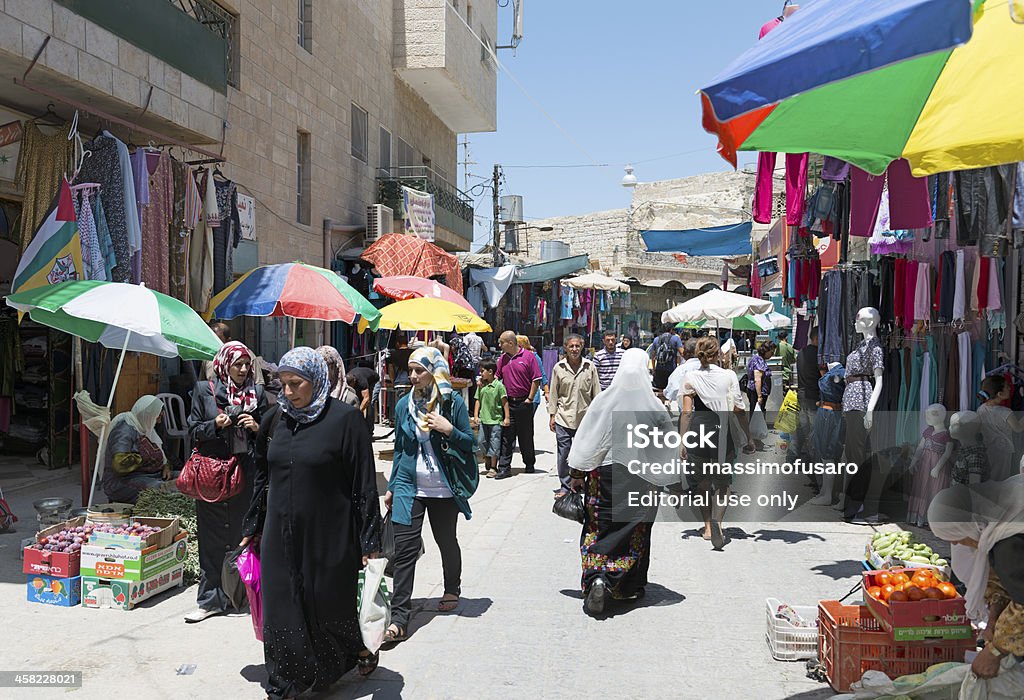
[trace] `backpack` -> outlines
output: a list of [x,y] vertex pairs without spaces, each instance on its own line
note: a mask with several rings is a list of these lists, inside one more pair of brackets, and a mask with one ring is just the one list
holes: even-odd
[[655,353],[655,366],[656,370],[665,371],[674,369],[676,365],[677,350],[671,342],[672,334],[663,334],[658,340],[658,347]]
[[452,375],[458,377],[472,378],[476,373],[476,364],[470,351],[466,343],[461,338],[453,337],[450,343],[450,354]]

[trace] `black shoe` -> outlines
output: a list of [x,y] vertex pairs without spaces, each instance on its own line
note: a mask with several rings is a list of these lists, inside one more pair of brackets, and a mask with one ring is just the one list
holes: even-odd
[[606,594],[606,585],[603,578],[598,577],[593,583],[587,593],[584,602],[584,608],[587,613],[592,615],[596,615],[600,614],[604,611]]
[[505,479],[511,477],[513,475],[510,469],[505,469],[503,470],[499,470],[493,478],[497,480]]
[[536,468],[534,467],[528,467],[524,469],[524,473],[527,474],[532,474],[537,472]]

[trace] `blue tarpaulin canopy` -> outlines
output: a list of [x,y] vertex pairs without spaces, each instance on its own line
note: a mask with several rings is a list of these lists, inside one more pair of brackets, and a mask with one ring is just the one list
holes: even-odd
[[911,58],[943,50],[966,42],[972,35],[971,3],[964,0],[815,0],[809,2],[739,57],[701,90],[708,98],[716,120],[723,122],[803,92]]
[[751,253],[751,243],[750,236],[752,228],[752,221],[739,223],[700,229],[678,230],[649,230],[640,232],[648,252],[678,252],[696,256],[733,256]]

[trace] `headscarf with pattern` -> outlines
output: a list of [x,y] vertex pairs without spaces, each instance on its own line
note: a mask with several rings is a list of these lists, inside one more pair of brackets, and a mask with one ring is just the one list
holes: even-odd
[[410,356],[409,362],[419,364],[428,370],[432,376],[433,381],[429,389],[422,391],[415,389],[411,392],[409,403],[409,409],[412,416],[421,430],[427,431],[426,416],[436,408],[438,403],[446,399],[452,392],[448,365],[440,351],[433,347],[427,347],[417,348]]
[[330,388],[330,396],[339,400],[343,400],[347,386],[347,374],[345,365],[343,359],[338,351],[333,346],[325,345],[317,348],[316,350],[324,359],[328,367],[328,375],[329,379],[332,371],[336,373],[335,379]]
[[310,347],[300,346],[289,351],[281,359],[278,369],[279,373],[290,372],[310,381],[313,385],[311,402],[303,408],[295,408],[282,390],[278,397],[278,404],[285,414],[300,423],[310,423],[319,416],[330,397],[327,365],[323,357]]
[[[245,413],[255,410],[257,403],[257,396],[255,386],[255,355],[247,346],[238,341],[230,341],[221,346],[213,360],[214,373],[225,388],[229,406],[240,406]],[[241,357],[247,357],[250,362],[249,371],[243,384],[239,385],[230,377],[229,368]]]

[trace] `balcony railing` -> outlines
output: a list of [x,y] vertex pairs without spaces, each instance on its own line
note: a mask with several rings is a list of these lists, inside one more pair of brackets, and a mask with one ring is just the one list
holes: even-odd
[[424,166],[404,166],[378,171],[377,181],[378,187],[378,203],[388,205],[398,215],[402,209],[402,195],[401,186],[405,186],[434,195],[436,225],[468,241],[473,240],[473,201],[471,197],[460,190],[431,168]]

